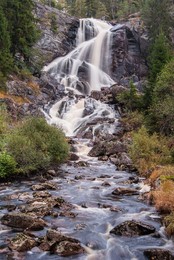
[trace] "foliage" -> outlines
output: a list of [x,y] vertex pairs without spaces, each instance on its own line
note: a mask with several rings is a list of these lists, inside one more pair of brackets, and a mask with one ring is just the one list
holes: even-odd
[[160,211],[162,213],[171,213],[174,209],[174,202],[173,204],[174,198],[174,182],[170,180],[163,182],[158,190],[153,192],[152,194],[154,199],[155,205],[158,211]]
[[166,229],[165,229],[168,235],[170,236],[174,235],[174,212],[170,212],[172,213],[164,218],[164,222],[166,227]]
[[123,128],[127,131],[131,131],[135,130],[134,131],[139,129],[143,124],[144,118],[143,114],[137,111],[133,111],[135,112],[128,112],[124,115],[122,117],[120,120],[122,125],[123,125]]
[[16,170],[16,166],[17,164],[15,160],[12,156],[5,152],[1,152],[0,155],[0,178],[3,178],[9,175],[14,174]]
[[153,45],[152,45],[149,56],[149,68],[150,72],[149,75],[149,79],[150,83],[154,84],[156,81],[157,77],[163,68],[166,63],[170,60],[171,56],[171,52],[170,47],[168,41],[163,32],[160,32],[160,33],[156,38]]
[[51,29],[53,33],[57,33],[58,28],[57,21],[56,17],[54,13],[52,13],[50,18],[51,20]]
[[149,111],[149,123],[150,127],[153,131],[157,131],[163,134],[168,135],[173,135],[174,133],[174,105],[173,107],[174,101],[174,77],[173,73],[174,63],[174,59],[173,59],[168,63],[167,63],[159,75],[157,79],[157,81],[154,87],[152,104]]
[[143,174],[148,175],[157,165],[170,163],[172,159],[170,153],[170,151],[166,144],[166,139],[162,137],[160,137],[156,134],[150,135],[145,127],[141,127],[138,132],[134,132],[132,136],[132,143],[129,148],[129,153],[134,164],[140,174],[145,175]]
[[171,49],[167,39],[166,38],[163,32],[161,32],[157,37],[154,42],[151,46],[149,56],[149,81],[146,87],[145,86],[143,101],[144,105],[143,105],[146,109],[150,107],[152,103],[154,87],[156,83],[156,81],[159,75],[164,67],[170,60],[172,56],[171,53]]
[[171,4],[171,0],[146,0],[144,6],[142,14],[143,14],[143,19],[146,26],[149,32],[149,35],[152,40],[155,40],[158,35],[159,35],[161,31],[168,37],[170,32],[170,27],[173,23],[173,20],[172,22],[170,12]]
[[10,53],[10,44],[11,46],[10,39],[10,35],[8,31],[8,27],[7,20],[1,6],[0,7],[0,68],[1,78],[9,73],[12,69],[12,64],[13,62],[12,57]]
[[24,62],[28,63],[31,56],[31,48],[37,39],[38,35],[38,32],[36,28],[36,21],[33,14],[34,4],[32,0],[2,0],[0,3],[0,33],[1,37],[0,41],[2,49],[2,53],[0,56],[0,70],[3,74],[7,74],[11,71],[12,67],[13,57],[16,61],[20,61],[20,63]]
[[121,93],[117,98],[118,100],[124,108],[125,108],[129,111],[133,111],[138,108],[140,107],[140,103],[141,99],[139,94],[138,96],[137,90],[135,86],[131,80],[130,85],[130,86],[128,90]]
[[51,163],[60,163],[67,159],[68,153],[68,145],[66,141],[63,133],[61,130],[47,124],[45,120],[41,118],[30,118],[20,124],[15,128],[12,131],[7,138],[7,149],[9,153],[13,156],[18,164],[19,171],[26,173],[26,172],[33,171],[38,169],[47,167]]
[[150,177],[150,180],[153,185],[153,182],[159,178],[161,181],[168,180],[174,180],[174,166],[172,165],[167,165],[165,166],[161,166],[155,169],[152,173]]
[[2,140],[2,135],[3,135],[7,132],[8,126],[8,120],[9,120],[6,108],[2,103],[0,106],[0,137]]

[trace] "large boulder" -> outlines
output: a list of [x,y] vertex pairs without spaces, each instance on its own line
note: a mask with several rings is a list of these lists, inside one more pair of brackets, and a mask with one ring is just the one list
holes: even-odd
[[17,234],[16,237],[10,240],[9,245],[8,245],[11,250],[15,250],[19,252],[24,252],[30,250],[37,245],[36,239],[28,235],[20,233],[21,234]]
[[9,226],[13,228],[15,228],[31,230],[35,231],[44,229],[44,228],[46,225],[45,221],[42,220],[42,219],[25,214],[21,213],[8,213],[10,214],[5,214],[1,219],[2,224],[5,225]]
[[40,245],[40,248],[43,250],[49,251],[52,253],[57,254],[63,256],[70,256],[78,254],[84,253],[84,249],[83,248],[80,244],[79,240],[64,235],[58,231],[50,229],[51,230],[48,230],[44,239]]
[[121,236],[126,236],[130,237],[135,236],[141,236],[150,234],[155,232],[155,228],[152,226],[148,224],[141,222],[132,220],[128,220],[118,225],[109,232],[112,234],[113,234]]

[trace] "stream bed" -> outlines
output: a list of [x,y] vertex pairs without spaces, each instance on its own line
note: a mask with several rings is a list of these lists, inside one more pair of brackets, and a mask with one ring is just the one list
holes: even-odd
[[[29,260],[38,259],[61,259],[68,260],[72,259],[87,260],[122,260],[149,259],[144,256],[144,250],[154,248],[167,249],[174,253],[172,242],[165,237],[164,229],[161,225],[160,218],[154,207],[147,204],[142,200],[142,194],[149,188],[143,184],[143,180],[137,178],[135,174],[115,170],[115,166],[109,162],[98,161],[96,158],[91,158],[82,154],[83,165],[79,166],[78,163],[70,162],[62,166],[60,176],[52,178],[51,182],[57,185],[58,189],[49,191],[53,196],[61,197],[69,203],[73,205],[72,214],[68,216],[58,214],[58,217],[47,216],[43,219],[49,224],[41,231],[33,232],[37,237],[44,236],[48,229],[58,230],[63,234],[78,239],[85,251],[83,254],[65,257],[43,251],[36,247],[24,253],[16,251],[12,253],[6,249],[8,239],[14,237],[20,230],[7,227],[1,224],[0,227],[0,251],[1,249],[0,259],[25,259]],[[10,185],[2,184],[0,191],[0,204],[1,208],[0,213],[1,217],[10,210],[11,211],[10,205],[16,206],[15,211],[18,211],[21,206],[26,204],[28,199],[33,196],[32,185],[39,184],[33,179],[26,181],[16,182]],[[122,236],[109,233],[114,227],[128,220],[133,220],[152,225],[156,231],[148,235],[132,236]],[[111,193],[118,187],[137,190],[137,195],[122,195],[116,196]]]

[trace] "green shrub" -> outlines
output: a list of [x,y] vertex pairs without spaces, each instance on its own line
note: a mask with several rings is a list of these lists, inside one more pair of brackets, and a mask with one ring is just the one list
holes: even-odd
[[138,132],[134,132],[132,138],[132,143],[129,148],[129,152],[133,162],[140,174],[149,174],[157,165],[161,164],[161,165],[165,164],[170,163],[172,159],[170,155],[170,151],[166,144],[166,139],[162,137],[160,137],[156,134],[151,135],[150,136],[145,127],[141,127]]
[[117,99],[127,112],[128,111],[134,111],[139,108],[141,107],[141,97],[138,93],[136,88],[132,81],[130,81],[130,86],[128,90],[123,92],[122,93],[118,95]]
[[66,141],[65,137],[62,131],[53,126],[48,125],[43,118],[32,118],[25,120],[22,124],[17,126],[8,136],[7,141],[7,148],[9,153],[14,157],[17,162],[19,167],[18,171],[26,173],[30,171],[33,171],[47,167],[51,163],[61,163],[67,159],[68,153],[68,145]]
[[143,114],[137,111],[133,111],[135,112],[129,112],[124,115],[120,120],[121,123],[126,131],[130,131],[137,130],[142,126],[144,121],[144,117]]
[[165,65],[158,77],[154,88],[152,104],[149,111],[149,115],[148,119],[149,121],[149,125],[152,130],[152,131],[156,131],[166,135],[173,135],[174,133],[174,105],[173,107],[174,101],[174,76],[173,72],[174,64],[174,59],[173,59]]
[[164,219],[164,223],[166,227],[166,229],[165,229],[167,234],[170,236],[173,236],[174,234],[174,212],[171,212],[171,214],[166,216]]
[[0,178],[3,178],[11,174],[14,174],[16,171],[16,162],[14,158],[12,156],[5,152],[1,152],[0,155]]

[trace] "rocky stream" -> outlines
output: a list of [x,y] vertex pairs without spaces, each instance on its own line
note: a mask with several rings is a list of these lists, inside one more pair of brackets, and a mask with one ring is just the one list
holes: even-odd
[[[134,58],[135,68],[130,68],[134,71],[139,69],[139,73],[143,74],[143,65],[136,62],[136,58],[140,51],[128,28],[123,25],[112,26],[105,22],[92,19],[81,19],[76,40],[76,48],[64,56],[56,59],[43,69],[43,74],[49,76],[57,85],[57,89],[63,94],[55,102],[51,102],[42,106],[42,110],[48,122],[62,127],[68,137],[71,144],[71,153],[69,161],[56,170],[50,169],[46,174],[34,176],[27,180],[22,180],[11,183],[2,183],[0,189],[0,259],[25,259],[29,260],[38,259],[111,260],[134,260],[153,259],[162,260],[174,259],[174,253],[173,242],[167,238],[159,216],[154,207],[144,201],[145,194],[150,191],[150,187],[144,183],[144,179],[137,176],[133,169],[130,158],[127,153],[127,145],[120,137],[121,128],[118,122],[119,114],[112,103],[115,94],[120,91],[126,86],[119,86],[118,81],[124,80],[119,77],[121,73],[126,75],[130,69],[128,59],[124,59],[124,45],[126,34],[130,61]],[[117,52],[113,51],[115,40],[118,44]],[[141,85],[135,76],[137,87]]]

